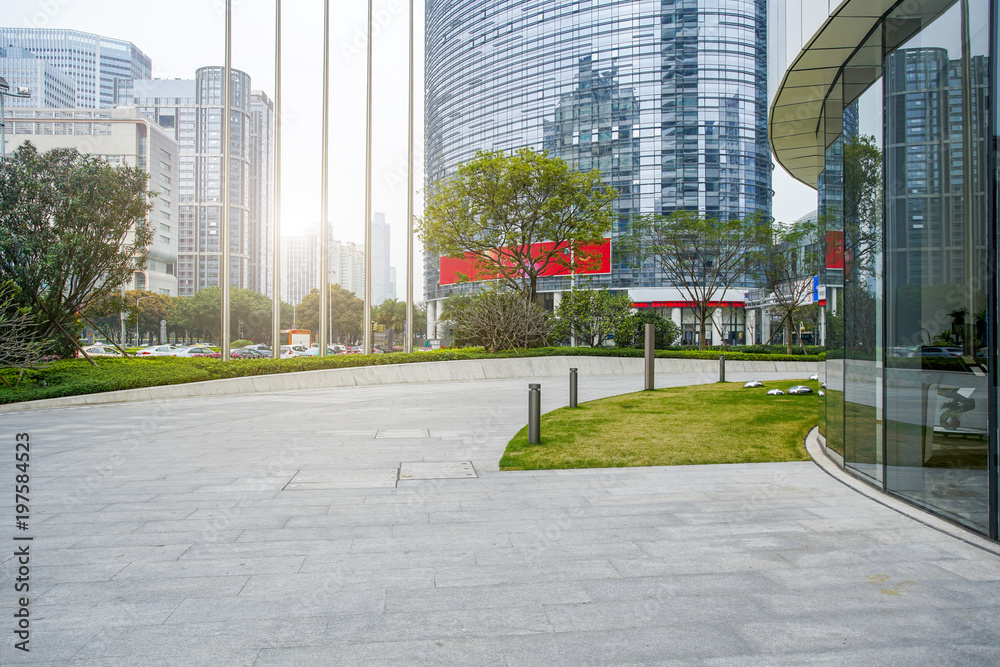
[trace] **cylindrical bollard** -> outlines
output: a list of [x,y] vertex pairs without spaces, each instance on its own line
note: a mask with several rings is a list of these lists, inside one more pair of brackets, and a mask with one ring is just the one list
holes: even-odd
[[648,322],[645,326],[645,390],[654,390],[654,385],[655,344],[655,325]]
[[720,356],[719,361],[719,382],[726,382],[725,360],[726,361],[724,356]]
[[528,398],[529,418],[528,426],[529,430],[529,444],[540,444],[540,384],[529,384],[529,396]]
[[569,389],[569,408],[578,408],[578,368],[570,368]]

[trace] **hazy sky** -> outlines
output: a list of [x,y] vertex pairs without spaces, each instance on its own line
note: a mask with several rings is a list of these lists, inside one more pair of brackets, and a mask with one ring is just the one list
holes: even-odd
[[[137,2],[133,0],[0,0],[0,23],[14,27],[70,28],[131,41],[152,59],[154,78],[193,78],[197,67],[224,64],[224,0],[174,0],[170,3]],[[285,0],[283,5],[281,226],[286,234],[318,229],[320,213],[320,148],[322,73],[323,2],[319,0]],[[364,214],[365,36],[368,4],[362,0],[335,0],[331,1],[330,80],[329,216],[337,239],[362,242]],[[404,297],[406,190],[407,67],[408,0],[375,0],[373,118],[373,208],[384,213],[393,233],[391,262],[398,270],[397,297]],[[253,88],[274,95],[274,0],[233,0],[233,67],[249,73]],[[782,221],[792,220],[816,208],[815,191],[791,179],[778,165],[774,171],[774,217]],[[422,210],[422,116],[423,0],[414,0],[416,15],[416,139],[416,212]],[[422,297],[419,277],[415,287],[418,301]],[[415,272],[418,277],[422,269],[418,255]]]

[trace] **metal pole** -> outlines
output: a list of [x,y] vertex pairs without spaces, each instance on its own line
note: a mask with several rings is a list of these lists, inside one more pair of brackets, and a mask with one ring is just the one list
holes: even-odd
[[276,0],[275,59],[275,129],[274,152],[274,216],[273,239],[272,310],[272,333],[271,346],[273,359],[278,356],[275,350],[280,350],[280,327],[281,309],[280,286],[280,211],[281,189],[281,34],[281,0]]
[[719,383],[726,382],[726,360],[724,355],[720,355],[719,360]]
[[652,390],[655,388],[654,377],[655,353],[655,325],[651,323],[646,323],[644,329],[645,341],[645,390]]
[[569,408],[578,408],[578,368],[570,368],[569,389]]
[[219,278],[222,290],[221,343],[221,359],[225,362],[230,360],[230,230],[231,185],[230,180],[231,164],[231,81],[231,0],[226,0],[225,23],[225,64],[222,84],[223,92],[223,112],[221,120],[220,136],[223,144],[222,187],[222,214],[220,222],[221,255],[219,273]]
[[413,257],[414,251],[413,234],[414,204],[413,200],[414,184],[414,7],[413,0],[409,1],[409,71],[408,94],[408,166],[407,189],[407,249],[406,272],[406,303],[404,349],[405,353],[412,353],[414,332],[413,324],[414,314],[413,294],[414,290],[413,281]]
[[529,444],[540,444],[540,384],[529,384]]
[[323,87],[321,151],[322,158],[321,169],[320,274],[319,311],[319,357],[325,357],[328,339],[327,313],[329,309],[328,262],[328,141],[329,119],[329,0],[324,0]]
[[362,353],[372,354],[372,318],[371,314],[372,302],[372,146],[372,103],[373,1],[368,0],[366,96],[366,142],[365,165],[365,245],[363,290],[364,294],[364,309],[363,320],[364,332]]
[[6,154],[5,150],[6,140],[4,99],[5,95],[4,92],[0,91],[0,159],[4,159]]

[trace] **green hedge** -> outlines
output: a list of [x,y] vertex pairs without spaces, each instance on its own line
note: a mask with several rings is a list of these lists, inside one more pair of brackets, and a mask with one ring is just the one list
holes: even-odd
[[[407,354],[400,352],[375,355],[344,355],[282,359],[254,359],[234,360],[225,363],[218,359],[159,357],[136,359],[97,359],[97,366],[93,367],[85,360],[66,360],[57,362],[45,369],[29,371],[17,389],[10,389],[0,383],[0,403],[7,403],[207,380],[326,369],[470,359],[556,356],[597,356],[635,358],[643,356],[643,350],[626,348],[553,348],[549,347],[487,354],[482,348],[455,348]],[[720,355],[733,360],[816,361],[818,356],[752,353],[716,350],[672,350],[657,350],[657,358],[718,359]],[[16,376],[16,371],[0,371],[0,375],[11,383]]]

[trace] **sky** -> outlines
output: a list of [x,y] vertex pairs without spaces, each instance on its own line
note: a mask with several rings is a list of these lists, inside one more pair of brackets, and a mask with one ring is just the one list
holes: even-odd
[[[224,0],[174,0],[170,3],[137,2],[133,0],[0,0],[0,23],[13,27],[69,28],[130,41],[152,59],[154,78],[193,79],[196,68],[224,64]],[[318,232],[321,206],[320,179],[321,163],[323,4],[320,0],[285,0],[282,9],[282,161],[281,230],[287,234]],[[335,239],[363,242],[365,198],[365,95],[367,3],[360,0],[334,0],[330,3],[329,160],[329,215]],[[374,0],[372,157],[373,211],[384,212],[391,227],[391,264],[398,268],[397,298],[405,297],[408,42],[408,0]],[[232,66],[249,74],[253,87],[274,98],[274,0],[232,0]],[[777,163],[773,172],[774,216],[779,221],[792,221],[816,208],[816,191],[791,179]],[[423,165],[422,72],[424,0],[414,0],[416,20],[415,31],[415,212],[422,211]],[[414,262],[415,293],[421,301],[422,264],[417,241]]]

